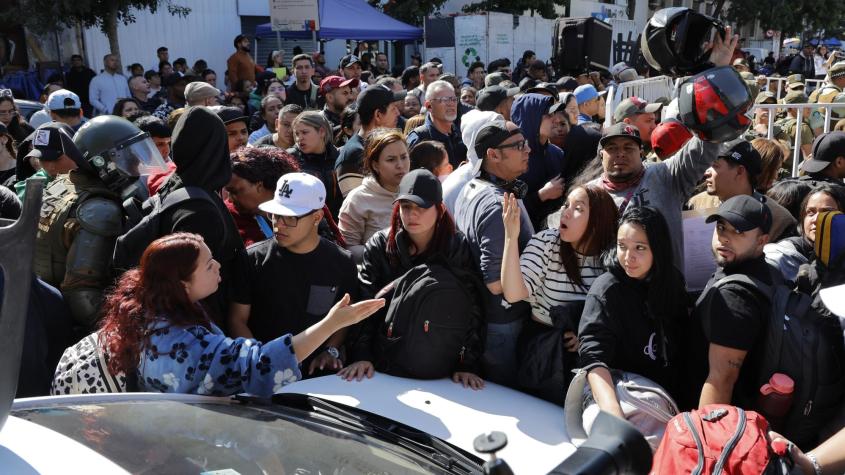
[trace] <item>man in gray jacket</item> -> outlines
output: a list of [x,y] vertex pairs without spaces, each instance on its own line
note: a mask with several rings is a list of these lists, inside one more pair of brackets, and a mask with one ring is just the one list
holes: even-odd
[[717,158],[720,145],[693,138],[676,154],[663,162],[644,164],[642,157],[642,141],[636,127],[621,122],[606,129],[600,141],[599,150],[603,171],[602,175],[589,183],[603,188],[610,193],[620,210],[620,215],[629,207],[650,206],[660,210],[669,226],[676,266],[683,271],[683,238],[682,207],[692,194],[697,184],[711,163]]

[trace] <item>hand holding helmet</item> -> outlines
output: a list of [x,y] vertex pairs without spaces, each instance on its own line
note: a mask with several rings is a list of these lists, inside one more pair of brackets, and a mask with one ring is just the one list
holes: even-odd
[[684,7],[675,7],[658,10],[649,21],[641,37],[641,46],[643,55],[650,66],[664,74],[680,76],[697,73],[714,66],[727,66],[737,44],[738,37],[730,35],[731,30],[715,19]]

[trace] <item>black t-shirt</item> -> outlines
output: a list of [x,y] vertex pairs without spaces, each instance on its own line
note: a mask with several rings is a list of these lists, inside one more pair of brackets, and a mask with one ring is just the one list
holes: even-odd
[[349,293],[353,302],[358,300],[357,270],[350,253],[322,237],[318,246],[312,252],[305,254],[295,254],[278,245],[273,238],[252,245],[247,250],[247,266],[244,284],[246,292],[238,292],[239,296],[247,297],[238,302],[251,305],[248,327],[257,340],[266,342],[288,333],[296,334],[324,318],[333,305],[343,297],[344,293]]
[[[318,87],[312,83],[310,88],[305,91],[300,91],[297,87],[295,81],[291,86],[286,89],[286,104],[298,104],[304,109],[317,109],[317,96],[315,88]],[[313,91],[313,97],[312,98],[312,90]]]
[[691,373],[696,379],[692,385],[700,392],[709,371],[707,360],[710,343],[747,352],[747,354],[734,387],[732,403],[744,407],[753,407],[759,387],[757,379],[763,353],[764,333],[771,309],[770,301],[766,296],[744,284],[731,282],[722,285],[717,289],[710,290],[711,286],[717,281],[729,275],[742,274],[752,277],[768,285],[773,285],[777,277],[762,256],[725,268],[720,268],[711,278],[695,306],[693,321],[699,323],[692,348],[697,348],[696,355],[690,358],[693,369]]

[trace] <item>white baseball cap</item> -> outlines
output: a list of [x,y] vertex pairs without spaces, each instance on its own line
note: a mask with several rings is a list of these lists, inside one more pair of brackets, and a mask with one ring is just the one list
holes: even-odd
[[301,216],[324,207],[326,192],[325,186],[319,178],[306,173],[298,172],[284,175],[278,180],[274,199],[260,204],[258,209],[275,215],[286,216]]
[[82,107],[81,102],[77,94],[66,89],[59,89],[50,94],[46,102],[47,108],[51,111],[66,109],[81,109]]

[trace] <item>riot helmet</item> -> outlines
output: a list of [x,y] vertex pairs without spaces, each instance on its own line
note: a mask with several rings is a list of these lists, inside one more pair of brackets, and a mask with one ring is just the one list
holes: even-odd
[[753,102],[753,98],[745,82],[733,67],[723,66],[705,71],[689,78],[679,85],[678,98],[679,117],[682,123],[697,134],[703,140],[717,142],[726,142],[739,137],[751,123],[751,119],[747,114]]
[[674,7],[659,10],[653,15],[646,26],[641,38],[641,49],[644,57],[650,66],[664,74],[681,76],[696,73],[713,66],[709,61],[710,49],[706,47],[708,43],[712,45],[716,33],[725,38],[725,27],[718,20],[685,7]]
[[81,153],[84,163],[84,168],[95,173],[111,190],[123,194],[129,187],[137,182],[138,176],[167,171],[166,163],[149,135],[124,118],[112,115],[102,115],[94,118],[84,124],[75,134],[74,142]]

